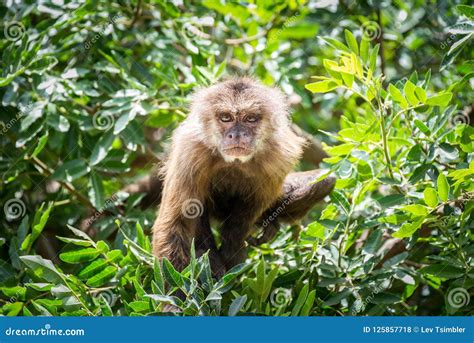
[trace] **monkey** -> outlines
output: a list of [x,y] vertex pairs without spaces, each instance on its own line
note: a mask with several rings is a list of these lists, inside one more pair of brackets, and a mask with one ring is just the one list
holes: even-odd
[[[214,273],[220,274],[245,260],[247,255],[247,242],[264,215],[284,199],[284,183],[301,156],[306,141],[292,130],[286,98],[278,88],[265,86],[253,78],[245,77],[235,77],[197,91],[192,97],[189,115],[172,133],[170,153],[160,171],[163,181],[161,203],[153,229],[153,254],[159,258],[166,258],[180,271],[189,263],[191,244],[193,239],[197,253],[208,251]],[[218,249],[211,229],[211,220],[218,223],[221,243]],[[330,180],[324,191],[317,194],[319,199],[331,190],[334,182]],[[278,224],[273,216],[270,224],[272,236]],[[299,204],[303,213],[307,210],[305,205]]]

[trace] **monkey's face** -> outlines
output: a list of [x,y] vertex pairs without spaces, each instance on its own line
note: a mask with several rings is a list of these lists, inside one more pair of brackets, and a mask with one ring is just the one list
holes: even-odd
[[213,151],[217,151],[226,162],[248,162],[259,153],[272,148],[265,145],[271,144],[269,138],[275,135],[275,131],[288,125],[287,118],[287,107],[282,94],[276,89],[264,86],[257,82],[248,78],[239,78],[223,82],[203,90],[195,95],[192,107],[192,111],[201,124],[202,133],[201,138]]
[[235,161],[246,162],[252,158],[256,150],[256,144],[262,119],[261,114],[252,112],[248,113],[226,112],[216,113],[216,126],[220,134],[219,150],[221,154],[226,162],[233,162]]

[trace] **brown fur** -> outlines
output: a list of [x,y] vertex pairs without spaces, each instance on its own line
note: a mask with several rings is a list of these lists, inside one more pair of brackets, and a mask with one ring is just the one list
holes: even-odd
[[[211,260],[216,271],[221,272],[244,260],[246,256],[246,243],[258,219],[282,194],[283,181],[300,157],[304,140],[296,135],[291,129],[286,100],[278,89],[266,87],[249,78],[235,78],[195,92],[189,116],[174,132],[169,157],[162,171],[164,182],[162,202],[154,226],[153,251],[156,256],[169,258],[177,268],[181,269],[188,264],[190,247],[193,237],[198,251],[210,250]],[[251,147],[253,155],[248,161],[225,161],[221,148],[224,134],[232,124],[219,120],[222,113],[229,115],[244,126],[256,143]],[[183,215],[183,205],[190,201],[203,205],[198,217]],[[220,225],[222,244],[218,251],[210,227],[210,219],[216,219]],[[250,115],[259,117],[258,123],[247,122],[245,118]]]

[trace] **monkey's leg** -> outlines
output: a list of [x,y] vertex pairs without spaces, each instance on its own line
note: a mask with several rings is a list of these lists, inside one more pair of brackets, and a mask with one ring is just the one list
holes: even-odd
[[169,259],[176,269],[181,270],[189,264],[189,259],[192,240],[196,237],[197,228],[200,226],[200,221],[209,220],[201,217],[204,211],[202,203],[198,198],[184,193],[165,192],[164,198],[158,212],[158,216],[153,227],[153,252],[156,257]]
[[183,270],[189,263],[189,255],[192,239],[194,236],[194,230],[190,232],[182,223],[174,223],[174,225],[167,226],[156,222],[153,229],[154,233],[153,240],[153,254],[159,258],[167,258],[177,270]]
[[235,209],[230,216],[224,222],[221,229],[221,237],[222,243],[220,251],[227,270],[240,263],[244,262],[247,256],[247,245],[246,240],[254,226],[255,220],[252,208],[250,206],[247,210],[244,204],[235,204]]
[[211,264],[211,268],[214,275],[218,278],[224,275],[225,271],[225,267],[219,252],[216,245],[214,236],[212,232],[209,220],[208,211],[206,210],[204,214],[200,218],[198,227],[196,231],[196,237],[195,241],[196,253],[198,257],[209,251],[209,259]]

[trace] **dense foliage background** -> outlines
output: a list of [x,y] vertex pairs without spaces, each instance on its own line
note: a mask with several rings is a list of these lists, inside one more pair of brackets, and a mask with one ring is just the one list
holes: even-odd
[[[239,3],[230,1],[42,1],[38,2],[6,0],[0,7],[1,26],[0,121],[1,224],[0,229],[0,304],[3,315],[143,315],[160,313],[170,303],[187,315],[222,315],[253,314],[280,315],[466,315],[473,314],[474,147],[472,121],[474,8],[457,1],[352,1],[256,0]],[[156,210],[142,211],[138,206],[143,195],[128,195],[120,189],[147,174],[163,156],[171,132],[186,115],[187,97],[196,86],[211,84],[221,77],[236,74],[254,75],[267,84],[277,84],[289,95],[295,123],[324,146],[329,156],[320,167],[338,175],[336,189],[325,203],[315,208],[300,226],[286,227],[273,242],[253,249],[248,261],[217,281],[211,278],[208,258],[203,255],[180,274],[166,261],[159,265],[150,254],[150,230]],[[311,154],[301,162],[301,169],[316,168]],[[178,288],[186,298],[176,296]]]

